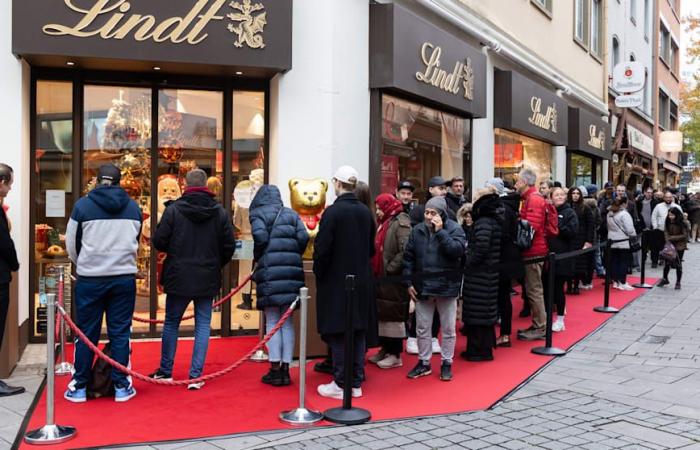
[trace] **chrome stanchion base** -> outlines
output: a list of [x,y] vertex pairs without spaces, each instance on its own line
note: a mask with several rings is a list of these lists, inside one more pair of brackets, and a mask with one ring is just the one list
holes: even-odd
[[598,306],[593,308],[594,311],[602,313],[610,313],[614,314],[619,312],[619,309],[609,306]]
[[538,355],[549,356],[561,356],[565,355],[568,351],[555,347],[550,347],[543,346],[539,347],[531,348],[531,352]]
[[56,364],[54,373],[59,376],[63,376],[72,374],[74,369],[72,364],[68,362],[61,362],[63,363]]
[[263,349],[257,351],[254,355],[250,357],[250,360],[254,362],[267,362],[269,359],[268,355],[267,355]]
[[654,286],[647,283],[636,283],[631,285],[634,287],[637,288],[649,289],[652,289]]
[[365,423],[369,421],[371,417],[371,413],[367,410],[353,407],[348,409],[341,407],[337,407],[326,410],[323,414],[327,421],[344,425],[357,425]]
[[322,420],[324,416],[319,411],[309,410],[305,408],[298,408],[293,410],[281,412],[279,416],[281,421],[292,425],[308,425],[313,424]]
[[59,443],[67,441],[76,435],[77,431],[74,427],[55,425],[45,425],[44,427],[30,432],[26,434],[24,439],[26,443],[34,445],[46,445]]

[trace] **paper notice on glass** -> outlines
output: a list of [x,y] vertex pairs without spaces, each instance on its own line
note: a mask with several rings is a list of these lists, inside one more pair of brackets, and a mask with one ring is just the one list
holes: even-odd
[[46,190],[46,217],[65,217],[65,191],[61,190]]
[[235,240],[235,250],[232,259],[235,260],[252,260],[254,257],[254,240]]

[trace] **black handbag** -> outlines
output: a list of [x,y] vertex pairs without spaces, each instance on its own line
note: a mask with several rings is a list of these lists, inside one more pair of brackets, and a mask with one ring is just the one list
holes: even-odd
[[530,225],[528,221],[523,219],[518,219],[517,224],[515,235],[514,243],[521,251],[531,249],[535,233],[534,228]]

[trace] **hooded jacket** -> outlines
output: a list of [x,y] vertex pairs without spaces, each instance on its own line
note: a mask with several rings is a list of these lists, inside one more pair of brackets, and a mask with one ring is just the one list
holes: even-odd
[[230,260],[235,248],[234,232],[231,221],[223,207],[216,202],[212,193],[204,191],[186,190],[184,195],[178,199],[167,204],[153,238],[153,243],[156,249],[167,253],[162,272],[161,281],[167,294],[192,298],[213,297],[220,293],[222,277],[221,270]]
[[70,258],[76,265],[77,275],[84,277],[105,277],[133,275],[137,272],[136,258],[142,221],[142,213],[138,206],[120,186],[98,186],[76,202],[67,226],[66,237],[66,247]]
[[[415,274],[454,271],[460,268],[464,253],[466,240],[464,231],[456,222],[448,218],[447,209],[439,211],[443,222],[443,228],[436,233],[423,221],[415,226],[412,230],[404,254],[404,276],[411,276]],[[461,276],[453,274],[405,283],[409,286],[412,284],[422,298],[433,297],[457,297],[460,292]]]
[[284,207],[279,190],[276,186],[264,185],[257,192],[250,206],[250,221],[254,244],[254,256],[256,263],[256,270],[253,278],[256,283],[257,300],[256,304],[258,309],[274,306],[286,306],[292,304],[299,294],[299,289],[305,285],[302,256],[306,248],[309,238],[308,233],[298,214],[294,210]]
[[4,284],[8,283],[12,280],[11,273],[19,269],[19,263],[15,247],[9,231],[9,224],[4,209],[0,206],[0,284]]
[[468,326],[491,326],[496,323],[498,314],[498,295],[499,271],[488,267],[498,265],[500,261],[502,236],[502,230],[504,222],[504,208],[497,194],[489,194],[478,199],[473,205],[472,214],[474,221],[474,238],[467,248],[465,259],[465,269],[464,298],[462,313],[463,322]]

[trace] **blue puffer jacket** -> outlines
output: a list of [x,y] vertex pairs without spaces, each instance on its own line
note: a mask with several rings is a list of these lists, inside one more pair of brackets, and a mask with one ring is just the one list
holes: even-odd
[[257,266],[253,279],[256,283],[257,301],[257,309],[274,306],[286,306],[292,303],[299,294],[299,289],[305,285],[302,256],[309,239],[308,234],[300,218],[294,210],[284,207],[277,186],[266,185],[261,187],[255,196],[250,207],[250,220],[254,242],[254,256]]

